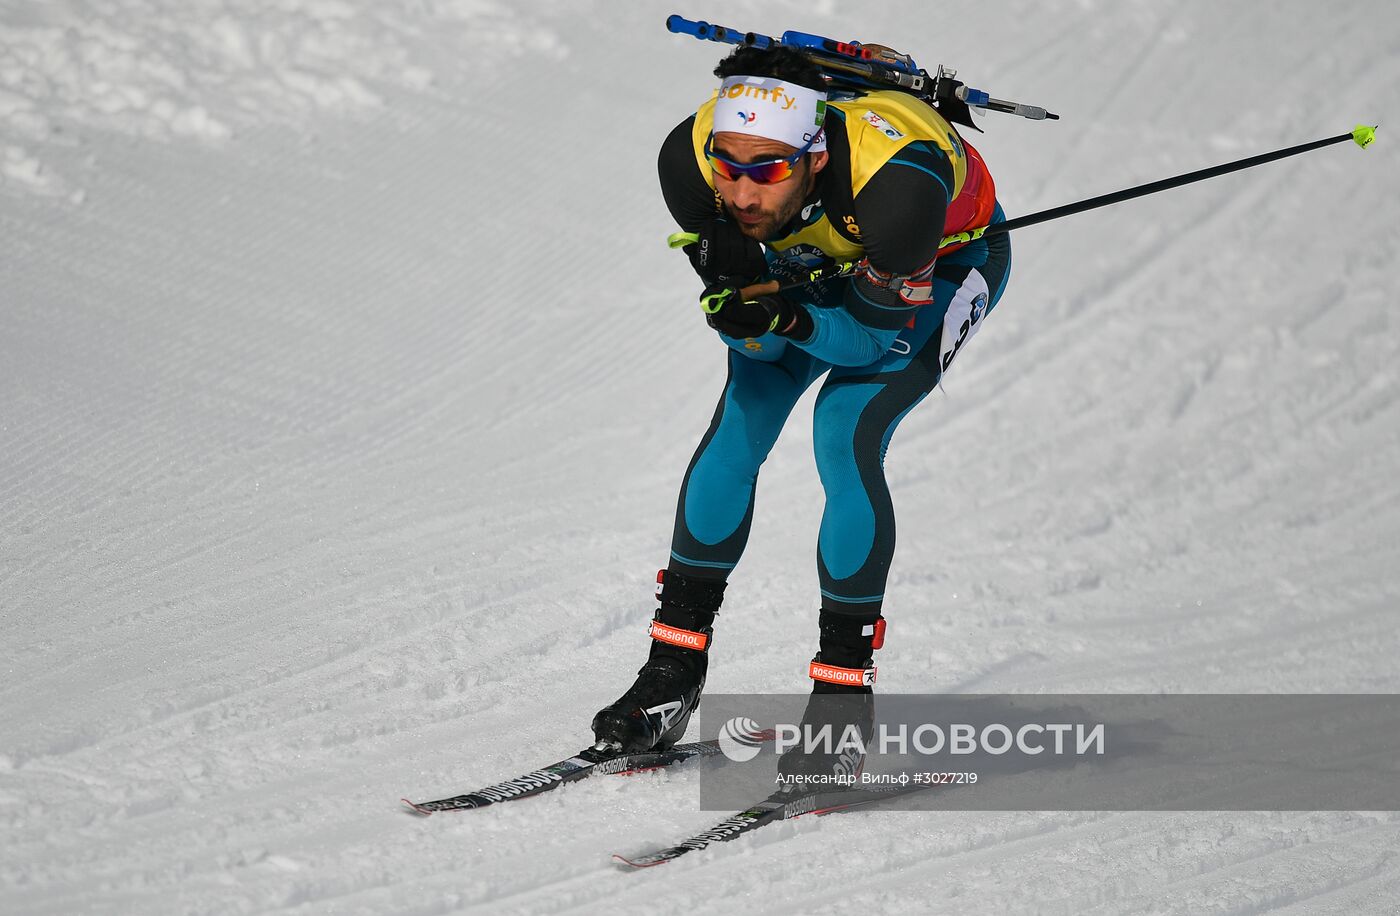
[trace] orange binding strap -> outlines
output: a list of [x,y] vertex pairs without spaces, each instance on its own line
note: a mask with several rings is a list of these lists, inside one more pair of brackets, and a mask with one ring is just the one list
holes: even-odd
[[683,648],[704,651],[708,643],[708,634],[692,631],[670,626],[658,621],[652,621],[649,630],[649,634],[653,638],[664,643]]
[[877,668],[843,668],[812,661],[809,667],[809,676],[815,680],[839,685],[856,687],[871,686],[875,683],[876,679]]

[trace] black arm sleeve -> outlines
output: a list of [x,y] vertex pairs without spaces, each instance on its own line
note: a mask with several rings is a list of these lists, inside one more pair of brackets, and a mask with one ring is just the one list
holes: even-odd
[[952,166],[944,152],[927,140],[908,144],[872,176],[855,200],[856,217],[861,228],[863,245],[872,265],[883,272],[904,275],[915,274],[935,259],[942,239],[946,212],[954,182]]
[[904,280],[911,277],[927,281],[938,252],[954,179],[952,165],[943,151],[930,141],[916,141],[903,148],[873,175],[853,202],[862,240],[873,273],[858,275],[848,288],[843,304],[855,319],[872,329],[891,330],[904,326],[918,304],[901,300],[900,293]]
[[698,232],[703,222],[716,216],[715,193],[701,173],[696,160],[692,139],[694,120],[692,115],[672,130],[663,143],[658,159],[658,171],[663,198],[674,220],[685,232]]

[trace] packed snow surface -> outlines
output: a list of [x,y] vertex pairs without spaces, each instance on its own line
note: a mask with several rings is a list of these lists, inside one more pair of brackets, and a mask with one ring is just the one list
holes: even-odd
[[[653,178],[659,140],[706,96],[722,48],[665,32],[668,12],[775,34],[787,28],[892,44],[998,95],[1057,110],[1053,124],[989,115],[978,141],[1011,216],[1379,122],[1379,142],[1365,153],[1349,144],[1017,233],[1010,291],[944,383],[900,428],[886,462],[901,522],[880,688],[898,692],[1399,692],[1400,508],[1400,225],[1396,219],[1400,14],[1391,3],[1021,0],[996,4],[717,2],[684,9],[652,4],[327,0],[0,0],[0,909],[7,913],[179,913],[731,912],[1360,913],[1400,908],[1400,816],[1393,813],[868,813],[785,824],[660,869],[625,875],[608,858],[680,838],[717,820],[697,807],[695,771],[593,780],[526,803],[422,821],[402,812],[397,798],[456,794],[566,755],[586,744],[588,717],[625,687],[644,655],[653,570],[665,564],[677,487],[723,383],[725,352],[694,307],[695,276],[661,241],[673,229]],[[709,690],[801,692],[816,639],[818,485],[805,402],[765,468],[749,552],[733,579],[716,636]]]

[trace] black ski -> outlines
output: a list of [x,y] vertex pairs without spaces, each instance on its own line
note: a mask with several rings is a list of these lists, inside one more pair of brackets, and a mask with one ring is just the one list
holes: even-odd
[[900,786],[799,793],[779,792],[756,804],[721,821],[714,826],[676,845],[632,858],[614,854],[613,858],[631,868],[644,868],[664,864],[690,852],[701,850],[715,843],[728,841],[772,823],[809,814],[824,815],[847,811],[932,787],[927,785]]
[[676,745],[665,751],[652,751],[628,754],[611,753],[591,747],[583,750],[571,757],[511,779],[462,795],[430,801],[417,802],[401,800],[418,814],[429,815],[443,811],[475,809],[502,802],[519,800],[554,790],[565,784],[594,775],[631,773],[667,767],[697,758],[712,757],[721,753],[717,739]]

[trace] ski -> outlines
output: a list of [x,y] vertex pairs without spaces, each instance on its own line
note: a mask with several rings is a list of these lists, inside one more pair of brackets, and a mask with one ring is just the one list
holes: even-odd
[[778,792],[751,807],[725,818],[712,827],[676,845],[631,858],[616,854],[612,857],[629,868],[646,868],[664,864],[690,852],[701,850],[715,843],[729,841],[773,823],[809,814],[824,815],[837,813],[880,802],[902,795],[931,788],[928,784],[802,793]]
[[406,798],[402,800],[410,809],[425,816],[444,811],[476,809],[494,804],[531,797],[554,790],[567,783],[600,774],[628,774],[668,767],[694,759],[713,757],[721,753],[717,739],[676,745],[667,750],[624,754],[601,751],[594,747],[587,748],[568,758],[510,779],[465,794],[429,801],[415,802]]

